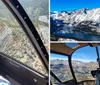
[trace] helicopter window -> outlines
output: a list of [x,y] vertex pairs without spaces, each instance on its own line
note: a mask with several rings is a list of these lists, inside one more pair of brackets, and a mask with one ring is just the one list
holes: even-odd
[[[68,60],[68,56],[58,55],[60,54],[55,54],[51,53],[51,57],[50,62],[51,70],[59,79],[60,80],[63,82],[73,79],[70,69]],[[51,80],[53,83],[57,83],[57,81],[52,77],[51,76]]]
[[72,49],[73,49],[79,46],[79,44],[77,43],[66,43],[65,45],[71,48]]
[[16,20],[8,9],[4,4],[2,1],[3,0],[0,0],[0,52],[4,53],[14,59],[17,60],[22,63],[40,72],[41,73],[46,75],[47,74],[42,63],[39,58],[37,53],[33,46],[32,47],[31,43],[28,38],[24,32],[21,28],[17,21]]
[[30,18],[37,30],[40,35],[41,39],[42,39],[45,46],[48,51],[49,51],[49,0],[19,0],[19,1],[23,7]]
[[88,80],[96,80],[92,77],[91,72],[93,70],[95,70],[99,67],[97,61],[97,56],[96,52],[95,47],[86,46],[86,47],[81,48],[74,52],[72,56],[72,63],[74,72],[76,77],[78,81],[78,82]]

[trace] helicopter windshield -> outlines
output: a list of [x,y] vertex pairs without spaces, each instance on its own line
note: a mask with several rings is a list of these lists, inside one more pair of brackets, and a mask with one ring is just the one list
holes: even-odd
[[[74,52],[72,56],[72,63],[74,72],[78,82],[88,80],[96,80],[92,77],[91,72],[92,70],[96,70],[99,66],[97,62],[97,56],[96,52],[95,47],[86,46],[86,47],[81,48]],[[100,49],[100,46],[97,47]]]
[[[55,54],[51,53],[51,60],[50,58],[51,63],[50,61],[51,71],[63,82],[73,79],[70,69],[69,65],[68,56],[58,55],[60,54]],[[52,83],[57,83],[57,82],[52,76],[51,79]]]
[[77,43],[66,43],[65,45],[71,48],[72,49],[77,48],[75,47],[81,46]]
[[3,0],[0,0],[0,52],[1,52],[7,55],[8,56],[10,56],[10,58],[14,58],[13,59],[18,61],[26,66],[30,67],[31,68],[36,70],[45,75],[47,75],[47,74],[46,70],[45,70],[43,65],[41,61],[37,52],[33,46],[25,33],[22,29],[21,27],[15,18],[9,10],[4,4],[2,1]]

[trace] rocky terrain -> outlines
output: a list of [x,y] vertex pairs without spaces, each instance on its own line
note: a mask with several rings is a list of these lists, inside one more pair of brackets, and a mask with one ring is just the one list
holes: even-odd
[[34,48],[31,44],[31,43],[27,37],[26,35],[21,28],[14,28],[6,26],[5,25],[2,29],[1,27],[2,30],[0,34],[1,35],[0,40],[0,51],[6,54],[19,61],[31,67],[32,68],[37,70],[43,73],[45,73],[44,67],[43,66],[40,60],[39,59],[38,55],[37,54],[37,53]]
[[[84,62],[76,60],[73,60],[72,63],[73,67],[76,77],[78,80],[78,81],[89,80],[93,80],[94,79],[91,75],[91,70],[96,70],[98,68],[98,64],[95,62]],[[50,64],[51,63],[50,67],[51,65],[51,69],[56,75],[56,77],[57,75],[59,79],[63,81],[67,81],[71,79],[72,79],[72,74],[71,74],[68,62],[68,60],[64,60],[54,59],[56,60],[51,60]],[[54,83],[54,79],[52,78],[51,79]]]
[[34,0],[19,0],[19,1],[25,10],[28,15],[35,26],[37,30],[40,35],[41,38],[43,42],[46,47],[47,51],[49,51],[49,1],[47,0],[36,0],[38,1]]
[[70,11],[53,12],[51,12],[51,23],[52,21],[51,25],[51,29],[52,33],[61,33],[63,34],[68,33],[72,33],[76,31],[81,32],[89,33],[94,34],[100,34],[100,8],[91,9],[85,8],[82,9]]
[[[0,11],[0,52],[2,52],[11,57],[12,58],[13,58],[19,61],[32,68],[46,75],[47,75],[46,71],[45,71],[44,67],[41,62],[37,53],[34,48],[31,44],[31,43],[26,35],[18,23],[13,16],[3,4],[0,0],[0,9],[3,9],[1,10]],[[38,26],[42,29],[41,31],[39,28],[40,33],[39,33],[42,40],[43,38],[43,42],[44,42],[47,49],[48,51],[48,45],[47,45],[48,43],[47,42],[49,41],[47,37],[46,37],[47,39],[44,38],[43,35],[42,31],[44,31],[42,30],[48,31],[44,29],[48,29],[49,28],[45,25],[39,24],[36,28],[38,28]],[[39,21],[42,22],[44,21]],[[47,34],[45,35],[47,36]]]

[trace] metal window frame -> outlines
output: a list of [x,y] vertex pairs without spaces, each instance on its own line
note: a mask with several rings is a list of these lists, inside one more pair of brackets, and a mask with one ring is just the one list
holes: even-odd
[[[85,45],[80,48],[78,48],[74,51],[73,51],[71,55],[69,55],[62,53],[54,51],[51,50],[51,53],[53,53],[66,56],[67,58],[68,56],[68,61],[70,69],[70,70],[72,74],[73,79],[77,82],[75,83],[78,84],[78,82],[73,69],[72,62],[72,57],[73,53],[77,51],[77,50],[89,45],[88,43],[87,45]],[[54,77],[53,75],[55,75],[59,80],[60,82],[60,80],[55,74],[51,75],[53,74],[50,75]],[[62,83],[64,83],[63,81]],[[56,78],[55,77],[55,79],[56,79]]]

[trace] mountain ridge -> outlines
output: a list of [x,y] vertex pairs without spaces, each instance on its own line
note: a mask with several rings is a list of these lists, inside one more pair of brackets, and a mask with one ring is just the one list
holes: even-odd
[[54,33],[59,33],[57,34],[61,33],[63,34],[70,33],[74,33],[75,31],[80,32],[88,33],[93,34],[97,34],[95,35],[99,34],[100,36],[100,8],[91,9],[85,8],[83,9],[76,10],[69,12],[65,11],[59,12],[55,11],[57,12],[51,12],[50,19],[51,17],[51,32]]
[[[74,11],[68,12],[68,11],[62,11],[62,12],[51,12],[52,14],[51,14],[51,17],[55,18],[55,19],[65,20],[65,21],[72,20],[73,19],[74,21],[79,21],[80,20],[80,21],[84,21],[84,20],[94,20],[94,21],[100,21],[100,8],[95,8],[95,9],[88,9],[89,8],[79,9],[79,10],[73,10]],[[94,16],[98,16],[95,19]],[[65,18],[63,18],[64,16]],[[89,19],[86,18],[89,18]],[[98,20],[99,17],[99,20]],[[82,18],[82,17],[84,17]],[[90,16],[91,16],[91,17]],[[90,17],[90,18],[89,17]],[[74,19],[73,18],[74,18]],[[92,18],[93,18],[93,19]]]
[[[86,62],[88,63],[77,60],[72,60],[72,64],[75,75],[76,76],[78,81],[91,80],[93,80],[94,79],[91,74],[92,69],[93,70],[95,70],[99,67],[98,66],[97,62]],[[61,60],[57,59],[55,60],[51,60],[51,64],[50,67],[51,65],[51,70],[59,79],[63,81],[67,81],[73,78],[72,77],[72,76],[68,62],[68,60]],[[51,79],[52,81],[54,80],[52,79]]]

